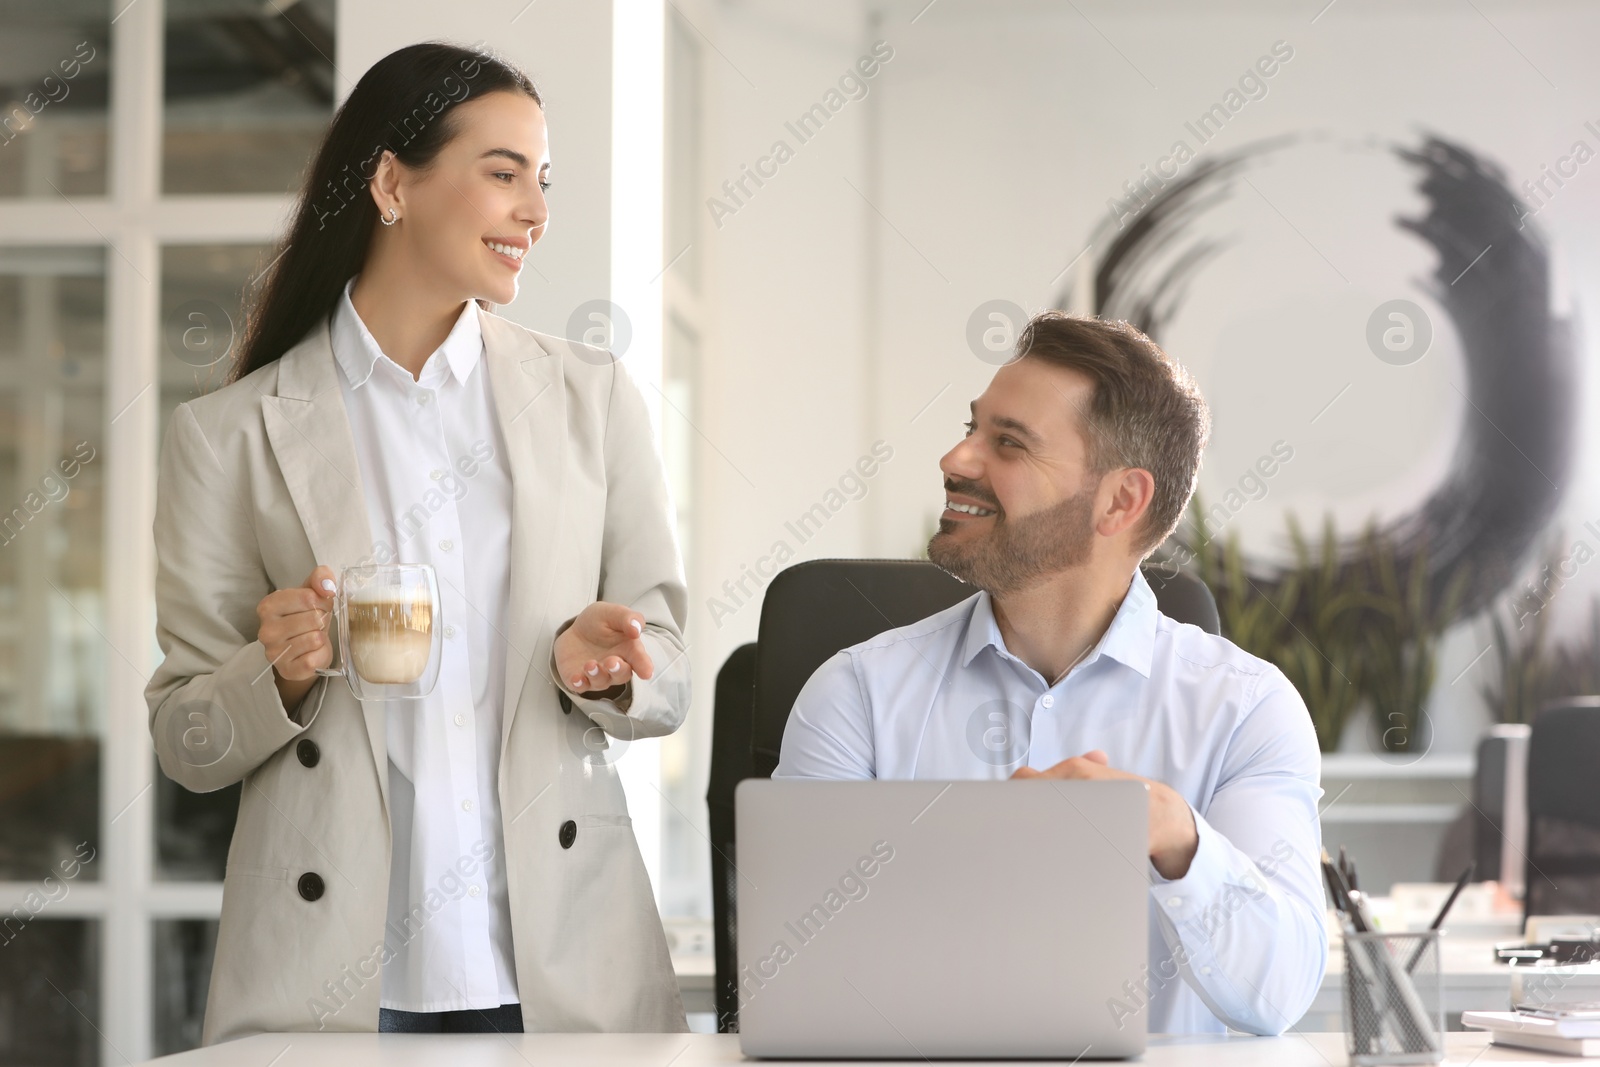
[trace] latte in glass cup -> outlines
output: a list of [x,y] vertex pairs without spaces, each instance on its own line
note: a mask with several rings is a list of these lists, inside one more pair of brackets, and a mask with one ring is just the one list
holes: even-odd
[[346,605],[350,661],[354,670],[369,684],[409,684],[417,681],[428,667],[433,641],[432,605],[426,589],[418,590],[415,595],[397,595],[394,589],[380,591],[362,591],[351,596]]

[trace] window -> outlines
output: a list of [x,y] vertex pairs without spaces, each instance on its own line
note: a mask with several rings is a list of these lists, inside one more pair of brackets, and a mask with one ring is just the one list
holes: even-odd
[[162,145],[162,189],[165,194],[212,193],[294,193],[331,116],[334,96],[333,0],[264,4],[256,0],[190,0],[167,4],[164,57]]
[[239,294],[261,268],[299,178],[333,111],[333,0],[274,5],[245,0],[171,0],[166,4],[8,4],[0,65],[0,273],[0,784],[0,1062],[81,1065],[142,1060],[197,1045],[238,790],[190,795],[160,774],[151,751],[142,689],[160,656],[154,640],[152,522],[159,434],[175,404],[221,384],[240,317]]
[[6,109],[0,117],[0,197],[105,196],[108,186],[108,99],[112,68],[110,12],[76,4],[6,5],[4,64],[0,69],[0,102]]

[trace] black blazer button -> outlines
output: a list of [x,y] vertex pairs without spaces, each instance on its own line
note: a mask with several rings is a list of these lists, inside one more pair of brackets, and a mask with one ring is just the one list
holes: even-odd
[[296,753],[301,763],[308,768],[316,766],[320,758],[320,750],[316,743],[309,739],[301,739],[296,746]]
[[559,842],[562,848],[567,849],[571,848],[577,835],[577,827],[575,822],[571,820],[567,820],[561,826],[559,832]]
[[301,896],[308,901],[317,901],[324,893],[324,883],[321,877],[314,872],[307,872],[301,876],[298,882],[298,889]]

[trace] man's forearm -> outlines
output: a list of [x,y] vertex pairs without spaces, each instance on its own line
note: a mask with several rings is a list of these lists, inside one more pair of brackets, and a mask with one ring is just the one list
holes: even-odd
[[1268,852],[1259,862],[1241,852],[1216,828],[1197,817],[1200,844],[1182,880],[1152,883],[1151,894],[1174,965],[1215,1015],[1232,1028],[1259,1034],[1277,1034],[1293,1025],[1315,996],[1326,961],[1326,947],[1320,896],[1314,905],[1308,898],[1296,842]]

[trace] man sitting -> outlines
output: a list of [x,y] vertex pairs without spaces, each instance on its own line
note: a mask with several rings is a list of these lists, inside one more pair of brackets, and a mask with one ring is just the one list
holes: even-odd
[[[985,778],[1138,779],[1149,783],[1150,950],[1147,973],[1125,986],[1126,999],[1109,1007],[1120,1020],[1145,1011],[1150,1032],[1282,1032],[1299,1020],[1318,990],[1328,954],[1320,873],[1319,749],[1304,702],[1280,670],[1224,639],[1162,615],[1138,565],[1176,529],[1193,490],[1210,428],[1209,410],[1190,376],[1151,340],[1126,324],[1047,312],[1033,319],[972,409],[966,435],[941,460],[947,504],[927,551],[932,562],[981,590],[952,608],[842,651],[821,666],[800,692],[788,721],[775,777],[838,779]],[[1020,892],[1046,893],[1071,887],[1018,886]],[[1071,946],[1040,945],[1040,952],[1073,951]]]

